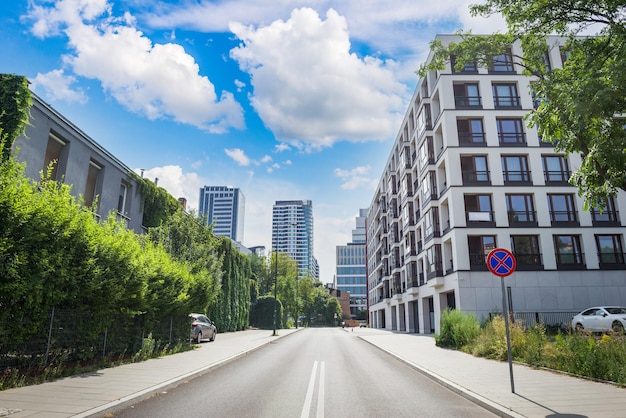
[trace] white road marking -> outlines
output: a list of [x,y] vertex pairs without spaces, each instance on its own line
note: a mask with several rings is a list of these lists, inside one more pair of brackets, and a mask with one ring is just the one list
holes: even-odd
[[[318,361],[314,361],[312,370],[303,407],[301,414],[301,418],[308,418],[310,415],[313,396],[315,388],[318,366]],[[325,368],[325,362],[320,362],[320,380],[318,392],[317,409],[317,418],[324,418],[324,390]]]

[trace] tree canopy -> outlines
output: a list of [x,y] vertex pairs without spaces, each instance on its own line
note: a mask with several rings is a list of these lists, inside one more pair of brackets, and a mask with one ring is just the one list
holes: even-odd
[[[495,57],[503,53],[515,42],[520,42],[523,54],[515,57],[524,74],[533,77],[532,92],[540,105],[528,113],[527,120],[529,126],[536,126],[542,139],[553,143],[556,150],[566,154],[577,153],[583,157],[582,164],[571,177],[570,183],[577,187],[587,206],[605,207],[607,197],[614,196],[618,189],[626,190],[626,70],[626,7],[623,2],[608,0],[488,0],[470,7],[472,15],[490,16],[499,13],[506,19],[508,32],[482,36],[474,35],[470,32],[458,32],[461,41],[444,45],[438,40],[431,42],[432,61],[418,70],[422,77],[430,71],[443,69],[453,55],[457,70],[470,61],[485,66]],[[548,35],[558,35],[564,38],[561,55],[567,57],[561,68],[549,68],[544,59],[547,51],[557,46],[550,43]]]

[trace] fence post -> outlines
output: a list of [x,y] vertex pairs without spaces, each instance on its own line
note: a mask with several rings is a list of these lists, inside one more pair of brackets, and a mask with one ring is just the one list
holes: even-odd
[[103,353],[102,355],[103,359],[106,358],[106,350],[107,340],[108,332],[108,328],[109,327],[105,328],[104,338],[103,349]]
[[172,338],[173,322],[173,316],[171,316],[170,319],[169,339],[169,344],[171,347],[172,342]]
[[54,305],[52,308],[51,315],[49,330],[48,339],[47,341],[46,352],[45,356],[44,367],[46,367],[48,363],[49,352],[51,341],[51,337],[53,324],[55,309]]

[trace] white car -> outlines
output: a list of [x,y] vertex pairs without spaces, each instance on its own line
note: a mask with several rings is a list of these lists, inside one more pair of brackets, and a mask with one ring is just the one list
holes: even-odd
[[578,331],[605,332],[613,331],[623,334],[626,327],[626,308],[618,306],[602,306],[589,308],[572,317],[572,328]]

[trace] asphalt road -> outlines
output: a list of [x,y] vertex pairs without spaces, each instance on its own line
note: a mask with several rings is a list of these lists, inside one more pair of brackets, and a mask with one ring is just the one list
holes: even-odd
[[[330,328],[304,330],[270,344],[242,358],[222,366],[166,392],[154,396],[150,399],[108,416],[123,418],[140,417],[318,417],[441,417],[454,418],[491,417],[496,416],[438,384],[394,358],[343,330]],[[219,337],[214,343],[219,345]]]

